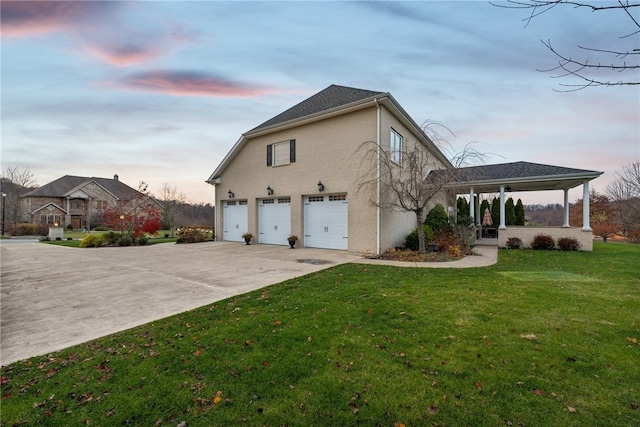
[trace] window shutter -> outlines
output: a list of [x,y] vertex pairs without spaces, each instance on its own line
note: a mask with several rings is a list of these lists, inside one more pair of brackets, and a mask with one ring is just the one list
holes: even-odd
[[268,166],[272,166],[272,145],[267,145],[267,154],[266,165]]
[[296,161],[296,140],[294,139],[292,140],[290,140],[290,163],[292,163]]

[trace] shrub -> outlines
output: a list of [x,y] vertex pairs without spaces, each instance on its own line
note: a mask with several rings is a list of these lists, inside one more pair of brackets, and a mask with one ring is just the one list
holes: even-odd
[[195,227],[184,227],[178,231],[177,236],[176,243],[192,243],[203,242],[207,240],[209,233],[201,230]]
[[110,231],[110,228],[107,226],[104,225],[100,225],[93,228],[94,231]]
[[433,231],[435,232],[443,230],[447,230],[449,227],[448,216],[443,206],[441,205],[437,205],[429,211],[425,220],[423,224],[430,226]]
[[555,242],[552,236],[541,234],[536,235],[531,243],[531,248],[535,250],[553,250],[555,246]]
[[[418,231],[417,228],[407,235],[405,239],[404,246],[406,248],[414,251],[418,251],[419,247]],[[423,225],[425,236],[425,245],[426,245],[435,238],[434,233],[430,226],[427,225]]]
[[523,247],[523,244],[521,239],[517,237],[510,237],[507,241],[505,246],[509,249],[519,249]]
[[105,240],[106,244],[116,244],[120,238],[122,234],[112,231],[110,231],[103,234],[102,235],[103,239]]
[[122,235],[118,240],[117,242],[118,246],[129,246],[133,244],[134,243],[132,238],[128,236],[124,235]]
[[73,228],[72,224],[68,224],[65,228],[70,231],[74,230],[73,229]]
[[631,231],[628,235],[627,242],[635,244],[640,244],[640,230],[633,230],[635,231]]
[[15,224],[13,228],[10,230],[10,234],[16,236],[35,235],[36,233],[36,226],[35,224],[25,223],[18,223],[20,224]]
[[439,252],[444,253],[449,257],[458,258],[465,254],[471,253],[471,248],[465,245],[462,236],[452,231],[441,231],[436,233],[432,243],[438,244]]
[[82,248],[95,247],[99,247],[104,245],[105,244],[105,240],[103,239],[102,235],[93,235],[89,234],[82,239],[79,246]]
[[34,235],[45,236],[47,236],[48,235],[49,227],[47,224],[44,224],[40,223],[35,225],[35,230]]
[[137,244],[142,246],[147,245],[149,240],[148,237],[144,236],[142,236],[137,239]]
[[570,237],[563,237],[558,239],[557,244],[558,248],[563,251],[577,251],[580,249],[581,245],[576,238]]

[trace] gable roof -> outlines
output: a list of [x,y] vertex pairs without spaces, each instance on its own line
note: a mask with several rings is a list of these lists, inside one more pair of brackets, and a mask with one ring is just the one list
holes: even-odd
[[100,186],[119,200],[130,200],[136,197],[138,191],[116,179],[66,175],[53,181],[23,195],[22,197],[64,197],[73,190],[80,188],[89,183],[92,182]]
[[381,92],[342,86],[333,84],[310,97],[243,134],[211,175],[205,182],[212,184],[219,183],[219,177],[222,172],[240,150],[249,138],[309,122],[326,118],[363,108],[373,107],[380,104],[384,105],[409,128],[413,129],[424,144],[428,146],[439,159],[445,164],[451,166],[450,161],[446,157],[417,124],[388,92]]
[[510,163],[476,166],[459,168],[450,180],[450,186],[461,189],[473,187],[476,192],[498,192],[501,185],[511,188],[507,191],[535,191],[569,189],[596,178],[604,172],[580,169],[520,161]]
[[254,131],[312,115],[356,102],[371,98],[380,97],[388,94],[383,92],[367,90],[341,86],[333,84],[323,90],[270,119],[248,132],[249,133]]

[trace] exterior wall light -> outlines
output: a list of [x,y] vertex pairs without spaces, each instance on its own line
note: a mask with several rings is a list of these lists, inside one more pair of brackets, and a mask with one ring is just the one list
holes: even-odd
[[234,198],[234,194],[230,189],[228,192],[228,197],[229,199],[233,199]]
[[323,184],[320,180],[317,185],[318,186],[318,190],[319,192],[323,192],[325,188],[324,184]]
[[269,186],[267,188],[267,194],[270,196],[274,194],[274,190]]

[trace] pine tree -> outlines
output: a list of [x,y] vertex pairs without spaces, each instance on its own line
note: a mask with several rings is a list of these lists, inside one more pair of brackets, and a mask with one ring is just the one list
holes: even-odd
[[523,204],[520,198],[518,200],[515,207],[515,225],[521,225],[521,226],[525,225],[525,212]]
[[510,225],[512,226],[516,224],[516,218],[515,207],[514,203],[513,198],[509,197],[506,202],[505,205],[505,225]]
[[500,199],[496,197],[494,197],[494,198],[491,205],[491,215],[494,227],[498,228],[500,224]]

